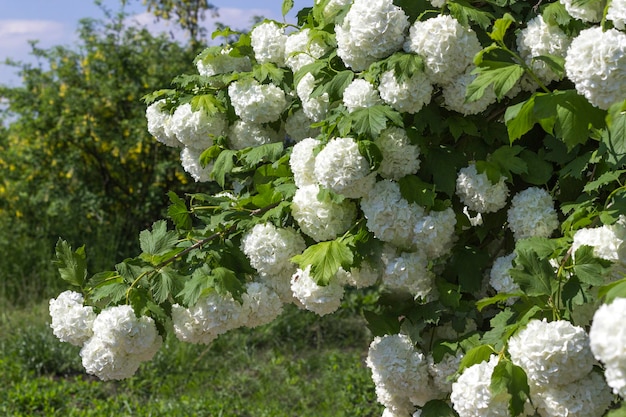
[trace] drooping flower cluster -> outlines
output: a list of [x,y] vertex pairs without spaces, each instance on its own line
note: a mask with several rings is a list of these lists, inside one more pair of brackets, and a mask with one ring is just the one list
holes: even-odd
[[287,36],[282,28],[274,22],[264,22],[254,28],[251,33],[251,42],[256,60],[260,63],[273,63],[279,65],[283,65],[285,61],[285,45],[287,40]]
[[317,38],[312,37],[311,30],[307,28],[289,35],[286,40],[284,48],[285,60],[285,64],[295,73],[304,66],[313,62],[327,52],[328,46]]
[[518,193],[513,197],[510,208],[507,213],[508,226],[513,231],[515,239],[518,240],[534,236],[541,237],[548,237],[557,229],[559,222],[552,198],[548,192],[543,189],[535,187],[531,187]]
[[228,92],[235,112],[242,120],[253,123],[264,123],[276,121],[280,116],[287,104],[284,91],[275,85],[269,84],[260,84],[256,81],[252,79],[236,81],[229,85]]
[[377,172],[384,178],[393,180],[397,180],[408,175],[416,173],[420,165],[419,155],[420,151],[418,146],[411,143],[405,130],[397,127],[390,127],[384,131],[376,138],[375,142],[382,154],[383,159]]
[[307,310],[312,311],[321,316],[335,312],[340,307],[344,292],[343,287],[337,279],[333,279],[326,285],[318,285],[311,276],[311,266],[309,265],[304,270],[298,269],[291,279],[291,288],[296,299],[300,301]]
[[489,284],[495,289],[497,293],[514,293],[520,291],[520,286],[511,278],[509,271],[513,267],[512,263],[516,256],[515,252],[507,255],[498,257],[493,263],[490,273]]
[[412,75],[401,80],[396,79],[398,75],[393,71],[385,71],[380,78],[378,90],[383,101],[399,112],[404,112],[412,114],[419,112],[424,106],[429,104],[431,100],[433,92],[433,87],[430,80],[424,72],[417,72]]
[[370,107],[382,103],[378,92],[371,83],[363,79],[355,79],[345,88],[343,95],[343,102],[350,113],[356,110]]
[[208,54],[204,57],[197,59],[196,66],[199,74],[203,76],[210,77],[216,75],[237,72],[246,72],[252,70],[252,65],[248,56],[235,56],[231,55],[232,49],[228,48],[223,48],[216,54]]
[[626,2],[623,0],[612,0],[609,4],[606,16],[607,19],[612,21],[614,26],[618,29],[623,31],[626,27]]
[[304,240],[295,230],[284,228],[278,228],[269,222],[265,224],[256,224],[242,239],[242,250],[250,260],[251,264],[259,273],[273,275],[278,274],[284,270],[295,267],[290,260],[293,256],[302,252],[306,246]]
[[560,3],[563,4],[566,10],[573,18],[581,20],[585,22],[598,22],[601,20],[604,9],[606,5],[606,0],[598,0],[582,1],[584,2],[573,0],[560,0]]
[[63,292],[55,299],[51,299],[49,303],[49,311],[51,318],[51,327],[55,336],[62,342],[67,342],[76,346],[81,346],[93,335],[93,321],[97,318],[92,306],[83,306],[84,300],[82,294],[69,290]]
[[466,205],[470,210],[480,213],[486,213],[495,212],[503,208],[506,204],[509,192],[505,182],[506,178],[502,175],[496,185],[491,182],[485,173],[478,173],[475,165],[473,163],[459,171],[456,182],[456,193],[459,197],[462,203]]

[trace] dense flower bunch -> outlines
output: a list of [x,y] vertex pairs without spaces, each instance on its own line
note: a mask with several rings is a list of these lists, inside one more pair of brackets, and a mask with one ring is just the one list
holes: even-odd
[[626,123],[625,2],[621,0],[484,1],[319,0],[299,14],[299,27],[266,20],[222,45],[207,48],[195,60],[197,73],[176,77],[171,88],[145,96],[147,129],[162,145],[180,148],[183,168],[207,190],[183,197],[170,192],[169,226],[162,220],[140,234],[141,255],[118,264],[115,269],[88,276],[83,250],[72,251],[64,242],[56,248],[60,275],[75,288],[50,301],[53,333],[60,339],[79,346],[86,370],[104,379],[130,377],[155,352],[168,332],[184,342],[209,344],[226,331],[271,323],[288,303],[322,317],[357,299],[373,338],[366,360],[385,416],[602,416],[610,407],[619,408],[626,392],[623,302],[626,292],[626,150],[623,139]]

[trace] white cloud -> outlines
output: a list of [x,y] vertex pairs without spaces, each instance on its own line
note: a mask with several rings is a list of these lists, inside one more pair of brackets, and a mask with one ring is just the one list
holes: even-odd
[[29,40],[40,40],[44,41],[48,44],[62,40],[66,35],[65,26],[60,22],[45,20],[0,20],[0,51],[4,53],[15,50],[19,50],[27,47]]

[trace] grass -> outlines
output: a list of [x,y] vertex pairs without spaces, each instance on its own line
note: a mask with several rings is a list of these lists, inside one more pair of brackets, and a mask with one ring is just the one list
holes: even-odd
[[49,328],[47,304],[43,303],[30,308],[14,309],[9,305],[2,306],[0,319],[0,415],[7,416],[234,416],[240,417],[287,416],[334,416],[338,417],[381,416],[383,409],[376,401],[373,382],[364,361],[370,337],[361,319],[356,315],[346,312],[320,318],[308,312],[289,307],[282,316],[272,324],[255,329],[239,329],[221,336],[210,346],[184,344],[172,337],[166,340],[163,347],[151,362],[143,364],[136,375],[128,380],[103,382],[84,373],[79,356],[79,348],[57,341]]

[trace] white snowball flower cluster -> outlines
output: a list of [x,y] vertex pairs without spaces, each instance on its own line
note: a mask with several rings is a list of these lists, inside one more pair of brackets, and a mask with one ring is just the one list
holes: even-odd
[[548,84],[553,81],[560,79],[560,76],[543,61],[532,59],[540,56],[544,56],[548,55],[560,58],[565,58],[566,51],[571,42],[570,38],[557,26],[548,24],[544,21],[542,16],[540,15],[528,21],[526,28],[520,31],[517,37],[517,46],[519,54],[532,69],[535,74],[543,83]]
[[247,314],[247,318],[244,324],[246,327],[253,328],[270,323],[282,313],[283,309],[283,304],[278,295],[267,286],[258,282],[251,282],[246,284],[246,292],[242,294],[242,308]]
[[626,269],[626,244],[624,243],[626,239],[626,216],[621,215],[617,222],[611,225],[605,225],[594,228],[584,228],[576,231],[573,238],[572,249],[572,255],[574,260],[576,251],[583,245],[593,247],[593,253],[596,257],[613,262],[611,272],[606,278],[607,282],[622,278]]
[[416,173],[420,165],[419,154],[420,156],[420,150],[418,146],[411,143],[405,129],[397,127],[390,127],[383,131],[374,141],[380,150],[383,158],[378,170],[378,172],[383,178],[397,180],[407,175]]
[[576,381],[587,375],[593,369],[594,359],[589,344],[589,337],[583,328],[572,325],[569,321],[563,320],[549,322],[545,320],[531,320],[524,329],[509,339],[508,348],[512,362],[524,369],[530,382],[537,386],[562,385]]
[[220,335],[228,331],[243,326],[247,321],[247,316],[241,304],[233,298],[230,294],[223,296],[214,291],[199,299],[194,306],[186,308],[177,304],[172,306],[172,321],[175,335],[182,342],[209,344]]
[[428,371],[428,363],[425,356],[415,348],[409,337],[403,334],[376,336],[370,345],[366,362],[372,373],[372,378],[375,384],[378,402],[385,406],[394,415],[406,415],[412,413],[416,405],[420,407],[436,396]]
[[369,65],[378,60],[384,58],[401,49],[404,41],[406,29],[409,25],[408,18],[401,8],[393,4],[392,0],[355,0],[341,24],[335,26],[337,45],[337,53],[346,65],[356,71],[361,71],[367,69]]
[[600,22],[606,4],[606,0],[596,0],[584,1],[584,2],[576,0],[560,0],[560,3],[563,4],[566,10],[573,18],[581,20],[585,22]]
[[383,273],[383,285],[393,291],[397,291],[408,292],[417,299],[425,300],[432,291],[434,284],[434,275],[428,268],[428,258],[420,251],[415,252],[404,252],[395,257],[385,260],[385,269]]
[[322,201],[318,200],[319,186],[313,184],[298,188],[292,200],[291,209],[292,215],[298,224],[302,232],[319,242],[333,239],[344,233],[352,226],[357,214],[356,205],[352,202],[346,199],[340,203],[334,202],[328,199]]
[[623,100],[626,95],[626,34],[615,29],[604,31],[601,27],[597,26],[582,31],[572,42],[567,52],[565,66],[566,73],[569,79],[574,82],[577,92],[585,97],[592,104],[605,111],[614,103]]
[[302,103],[302,109],[306,116],[314,122],[321,122],[325,117],[329,108],[329,97],[328,93],[323,93],[322,95],[315,97],[310,97],[315,87],[315,78],[311,73],[307,73],[301,78],[296,87],[296,92]]
[[[513,266],[512,262],[516,257],[515,251],[507,255],[496,258],[490,271],[489,284],[495,289],[497,293],[514,293],[520,291],[520,286],[511,278],[509,271]],[[517,299],[514,297],[510,299],[513,302]]]
[[552,198],[548,192],[543,189],[535,187],[531,187],[518,193],[513,197],[511,205],[507,213],[508,226],[513,231],[515,240],[518,240],[530,237],[548,237],[559,227],[559,222]]
[[264,22],[255,27],[251,32],[251,43],[256,60],[260,63],[273,63],[281,67],[285,62],[285,46],[287,39],[283,28],[273,22]]
[[276,293],[280,301],[284,304],[294,304],[300,307],[302,307],[300,302],[295,298],[291,289],[291,281],[292,275],[297,271],[297,265],[294,264],[293,266],[286,269],[277,274],[258,273],[258,281],[263,284]]
[[320,128],[315,128],[311,126],[313,122],[304,112],[301,108],[288,116],[285,122],[285,131],[288,137],[294,142],[298,142],[306,138],[317,136],[320,132]]
[[410,203],[401,196],[399,184],[389,180],[384,180],[376,183],[368,194],[360,200],[360,205],[366,219],[367,228],[380,240],[402,248],[410,248],[414,246],[414,228],[419,219],[424,216],[424,209],[416,204]]
[[54,334],[60,341],[69,343],[76,346],[81,346],[93,335],[93,323],[96,317],[93,307],[83,305],[84,301],[82,294],[69,290],[61,293],[56,298],[49,301],[49,313],[51,317],[51,322],[50,326]]
[[181,143],[171,129],[170,125],[172,116],[169,112],[163,110],[163,106],[166,104],[165,100],[159,100],[149,105],[146,109],[147,130],[158,141],[170,147],[180,147]]
[[544,386],[538,391],[531,389],[531,397],[533,402],[537,407],[537,411],[541,417],[593,417],[602,416],[612,402],[612,396],[610,390],[600,374],[595,372],[591,372],[583,378],[565,385],[550,385]]
[[329,47],[318,38],[311,37],[311,30],[307,28],[289,35],[286,40],[285,45],[285,64],[295,73],[306,65],[312,63],[326,53]]
[[487,88],[479,99],[472,101],[466,101],[467,86],[478,76],[472,73],[476,66],[470,65],[464,72],[459,75],[454,77],[452,81],[443,85],[442,94],[444,101],[444,106],[450,110],[466,115],[471,115],[480,113],[486,110],[488,106],[496,102],[496,96],[492,84]]
[[404,46],[405,52],[413,52],[421,56],[424,60],[426,74],[428,75],[433,83],[444,85],[454,82],[455,78],[464,72],[473,61],[474,57],[482,48],[474,31],[464,27],[455,19],[448,15],[441,15],[424,21],[417,21],[410,27],[410,35]]
[[378,90],[383,101],[399,112],[411,113],[412,114],[419,112],[424,106],[430,103],[433,91],[433,87],[427,75],[423,72],[416,72],[411,76],[400,81],[397,80],[394,71],[385,71],[380,78]]
[[211,173],[213,167],[212,163],[204,167],[201,165],[200,161],[201,151],[187,147],[185,147],[181,152],[180,156],[181,164],[184,170],[191,175],[196,182],[206,182],[211,181],[210,173]]
[[424,252],[429,259],[434,259],[448,254],[452,248],[456,237],[455,231],[456,217],[454,210],[450,207],[440,211],[432,211],[428,214],[418,219],[413,229],[413,242],[418,249]]
[[626,330],[624,324],[626,321],[626,298],[616,298],[609,304],[604,304],[600,306],[594,315],[589,334],[591,349],[595,358],[602,362],[605,368],[605,378],[608,384],[612,389],[614,393],[626,399]]
[[434,357],[429,354],[427,358],[428,362],[428,371],[432,378],[434,386],[442,393],[446,395],[452,393],[452,385],[460,365],[461,361],[464,356],[463,352],[460,350],[453,354],[445,353],[443,357],[439,362],[435,362]]
[[309,185],[316,184],[316,181],[314,173],[315,161],[315,150],[321,143],[321,141],[311,138],[307,138],[293,145],[290,157],[289,163],[294,177],[294,181],[297,187],[302,187]]
[[344,294],[344,290],[337,279],[331,279],[328,285],[321,286],[316,283],[311,276],[311,266],[309,265],[304,270],[298,269],[291,279],[291,288],[295,297],[303,304],[306,309],[315,313],[320,316],[335,312],[341,305],[341,301]]
[[270,223],[264,224],[257,224],[248,232],[242,237],[241,244],[242,252],[249,258],[251,266],[259,272],[267,274],[278,274],[282,271],[296,265],[289,260],[294,256],[302,252],[306,247],[304,240],[297,232],[289,228],[279,228]]
[[626,28],[626,1],[622,0],[612,0],[610,1],[606,17],[607,19],[612,21],[616,29],[623,30]]
[[246,56],[234,56],[230,55],[231,49],[223,48],[219,54],[208,55],[203,58],[196,61],[196,66],[197,70],[200,75],[209,77],[211,76],[235,72],[247,72],[252,70],[252,65],[250,59]]
[[236,114],[244,121],[255,123],[266,123],[278,120],[287,104],[284,91],[278,87],[272,84],[259,84],[255,79],[245,79],[236,81],[230,84],[228,88],[228,94]]
[[341,268],[337,271],[337,278],[342,285],[352,286],[356,288],[364,288],[369,287],[377,283],[382,276],[382,270],[368,261],[363,261],[359,267],[352,267],[348,272]]
[[324,187],[338,194],[343,195],[348,198],[359,198],[368,193],[375,181],[375,176],[370,173],[370,166],[366,158],[362,156],[355,140],[351,138],[332,138],[317,155],[315,161],[314,173],[318,183]]
[[241,120],[237,120],[230,126],[227,140],[230,149],[239,150],[250,147],[254,147],[270,143],[282,141],[281,140],[280,134],[272,129],[264,125]]
[[429,0],[429,1],[433,7],[439,8],[443,7],[446,3],[446,0]]
[[506,178],[502,175],[498,183],[494,184],[489,180],[486,173],[478,173],[475,163],[471,163],[466,167],[460,169],[456,181],[456,193],[459,197],[462,203],[467,206],[470,210],[480,213],[488,213],[495,212],[503,208],[506,204],[509,193],[508,187],[505,182]]
[[490,387],[492,374],[499,361],[497,355],[492,355],[489,361],[484,361],[466,368],[456,381],[452,385],[452,391],[450,397],[454,409],[458,413],[459,417],[510,417],[508,406],[510,395],[493,396]]
[[151,360],[162,344],[162,338],[158,333],[154,322],[152,318],[144,316],[137,318],[131,306],[127,305],[108,307],[100,313],[93,322],[93,336],[85,343],[80,353],[83,365],[87,373],[95,375],[102,380],[123,379],[130,377],[134,374],[142,362]]
[[346,87],[343,93],[343,103],[347,108],[349,113],[356,110],[370,107],[382,103],[379,93],[371,83],[364,79],[355,79]]
[[225,114],[218,112],[210,114],[201,109],[193,111],[190,103],[185,103],[177,107],[172,116],[169,126],[171,133],[175,135],[180,142],[187,147],[199,150],[204,150],[213,145],[213,138],[224,134],[228,123]]

